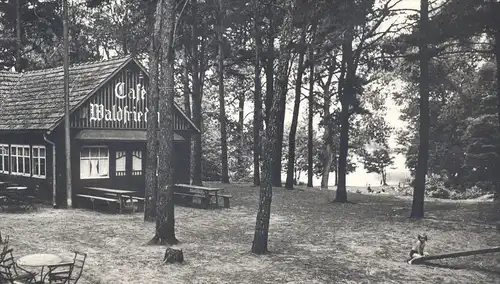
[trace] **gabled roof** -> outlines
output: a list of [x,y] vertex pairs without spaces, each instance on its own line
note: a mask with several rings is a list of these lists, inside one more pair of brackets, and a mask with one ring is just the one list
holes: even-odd
[[[64,118],[64,75],[63,66],[42,70],[19,73],[0,71],[0,130],[54,130]],[[72,112],[104,85],[109,80],[131,61],[135,62],[139,67],[145,71],[142,65],[131,57],[127,56],[107,60],[74,65],[69,67],[70,111]],[[186,118],[196,131],[199,131],[192,121],[186,117],[178,105],[174,106]]]

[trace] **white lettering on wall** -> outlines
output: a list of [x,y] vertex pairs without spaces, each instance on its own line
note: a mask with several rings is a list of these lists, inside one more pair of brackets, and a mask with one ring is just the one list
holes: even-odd
[[[90,121],[117,121],[125,124],[129,122],[147,122],[148,107],[145,112],[136,110],[135,106],[130,107],[126,105],[122,107],[123,106],[112,105],[110,109],[107,109],[105,105],[101,104],[95,104],[91,103],[89,108],[90,114]],[[126,94],[125,89],[125,83],[119,81],[114,88],[114,94],[117,99],[122,100],[128,98],[134,101],[138,102],[146,99],[146,90],[141,84],[137,84],[135,88],[130,88]]]
[[142,111],[137,111],[135,107],[131,109],[127,106],[122,107],[114,105],[109,109],[105,109],[104,105],[100,104],[90,104],[90,121],[116,121],[125,123],[125,124],[132,121],[137,122],[147,122],[147,115],[149,111],[147,107],[144,112]]
[[124,85],[126,85],[122,82],[118,82],[120,83],[117,83],[114,89],[115,94],[116,98],[121,99],[127,98],[126,97],[126,95],[124,91]]

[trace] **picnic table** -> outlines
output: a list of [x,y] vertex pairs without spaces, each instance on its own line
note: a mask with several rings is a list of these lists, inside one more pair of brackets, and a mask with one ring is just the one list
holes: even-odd
[[229,195],[219,195],[219,192],[224,190],[221,188],[207,187],[185,184],[175,184],[175,187],[180,188],[186,188],[190,190],[190,193],[180,193],[176,192],[175,195],[183,196],[187,196],[198,197],[202,198],[202,204],[207,208],[211,203],[211,197],[214,196],[215,198],[215,206],[218,207],[219,205],[218,201],[219,197],[224,198],[224,207],[229,208],[229,199],[232,197]]
[[[134,200],[137,200],[138,198],[133,196],[137,191],[106,188],[96,187],[85,187],[88,189],[102,193],[106,194],[111,198],[91,195],[79,194],[76,195],[85,198],[90,199],[94,206],[94,200],[101,200],[109,202],[115,202],[119,203],[119,212],[122,213],[124,205],[126,199],[129,199],[131,203],[133,213],[135,213]],[[116,199],[112,198],[110,197],[116,197]]]
[[12,205],[20,208],[27,209],[31,207],[35,209],[34,202],[35,197],[30,195],[29,192],[28,187],[24,186],[14,185],[8,185],[0,190],[0,207],[5,210],[4,206],[10,206]]

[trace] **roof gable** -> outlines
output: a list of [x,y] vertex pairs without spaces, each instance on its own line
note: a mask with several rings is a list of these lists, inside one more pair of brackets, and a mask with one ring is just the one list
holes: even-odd
[[[0,131],[5,130],[11,131],[22,130],[54,130],[64,119],[64,74],[63,67],[57,67],[43,70],[20,73],[16,73],[0,71]],[[69,67],[70,109],[71,113],[80,111],[82,105],[89,101],[92,97],[129,64],[133,64],[147,76],[147,72],[141,64],[131,57],[127,56],[108,60],[74,65]],[[184,113],[178,105],[173,104],[177,114],[176,117],[184,121],[195,131],[201,132],[196,126]]]
[[[62,67],[38,70],[19,74],[6,72],[0,72],[0,130],[52,130],[64,116],[64,72]],[[87,97],[97,90],[102,84],[124,65],[130,61],[131,57],[122,57],[109,60],[75,65],[69,67],[70,107],[72,110]]]

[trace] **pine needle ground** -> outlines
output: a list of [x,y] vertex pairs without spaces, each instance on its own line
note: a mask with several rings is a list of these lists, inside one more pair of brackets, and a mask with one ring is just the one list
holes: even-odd
[[62,211],[44,207],[33,213],[0,213],[0,228],[3,236],[9,235],[15,257],[33,253],[56,253],[70,260],[74,249],[85,252],[89,255],[80,283],[142,283],[146,284],[163,283],[420,283],[500,283],[500,253],[434,261],[433,266],[409,265],[405,260],[418,232],[426,232],[430,238],[426,249],[432,254],[469,250],[500,246],[500,233],[495,227],[498,220],[498,205],[489,203],[428,200],[426,207],[426,219],[418,221],[408,219],[411,199],[402,197],[349,193],[350,204],[331,203],[335,192],[316,189],[287,190],[279,188],[274,190],[269,244],[270,254],[262,256],[251,255],[250,251],[258,203],[258,189],[245,185],[222,185],[233,196],[230,209],[208,210],[176,206],[176,236],[182,242],[174,247],[183,249],[185,260],[184,264],[161,264],[165,247],[144,245],[154,234],[154,223],[144,223],[142,213],[116,215],[80,209]]

